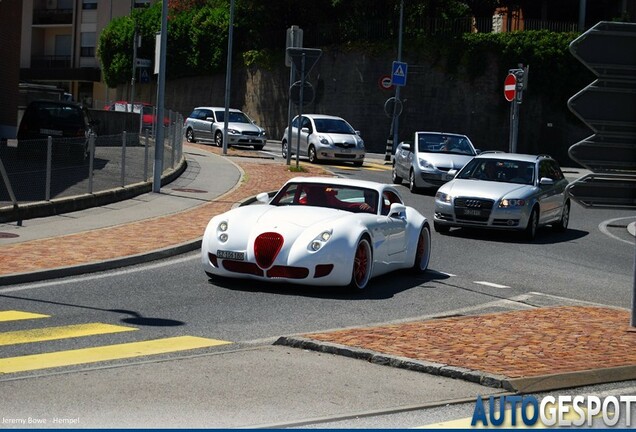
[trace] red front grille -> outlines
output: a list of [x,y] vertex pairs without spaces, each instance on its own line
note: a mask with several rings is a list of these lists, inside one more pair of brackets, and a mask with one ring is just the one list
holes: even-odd
[[263,271],[257,267],[254,263],[243,261],[237,261],[224,259],[222,262],[223,267],[227,270],[231,272],[247,274],[259,276],[263,277]]
[[264,269],[270,268],[282,247],[284,240],[281,234],[273,232],[267,232],[259,235],[254,242],[254,252],[257,264]]
[[275,266],[267,271],[267,277],[272,278],[302,279],[306,278],[310,271],[306,268],[301,267],[281,266]]

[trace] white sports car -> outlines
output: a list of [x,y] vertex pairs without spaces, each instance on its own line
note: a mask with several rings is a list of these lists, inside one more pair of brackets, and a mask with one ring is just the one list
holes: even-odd
[[431,236],[428,220],[415,209],[405,205],[397,189],[391,185],[358,180],[318,177],[298,177],[287,182],[270,201],[267,193],[258,194],[257,199],[261,204],[242,206],[213,217],[208,224],[203,237],[201,258],[204,270],[210,277],[218,276],[325,286],[349,286],[355,289],[364,289],[372,277],[406,267],[420,273],[427,269],[431,252]]

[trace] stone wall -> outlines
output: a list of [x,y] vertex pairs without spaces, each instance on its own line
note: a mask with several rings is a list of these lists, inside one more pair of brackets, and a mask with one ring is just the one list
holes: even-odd
[[[482,76],[470,81],[461,71],[455,74],[447,74],[444,62],[410,61],[405,57],[408,67],[407,85],[401,89],[403,112],[399,119],[399,140],[410,139],[415,130],[447,131],[467,134],[480,150],[507,150],[509,146],[510,104],[503,98],[503,83],[507,70],[502,74],[494,60]],[[358,51],[343,51],[326,49],[308,77],[315,90],[315,100],[303,108],[304,113],[314,112],[342,116],[360,131],[369,152],[384,153],[392,121],[385,113],[384,104],[388,98],[394,96],[394,90],[385,90],[379,85],[380,78],[389,73],[394,56],[393,52],[371,55]],[[518,152],[550,154],[565,165],[576,165],[568,157],[567,148],[592,133],[571,114],[565,104],[555,104],[548,95],[532,94],[532,70],[528,89],[520,109]],[[234,70],[232,79],[231,107],[241,109],[267,130],[269,138],[280,140],[287,122],[289,69],[282,65],[277,70],[255,69]],[[198,77],[168,81],[166,89],[166,106],[187,116],[195,106],[224,106],[225,95],[225,73],[212,76]],[[155,89],[151,86],[140,88],[142,100],[153,102]]]

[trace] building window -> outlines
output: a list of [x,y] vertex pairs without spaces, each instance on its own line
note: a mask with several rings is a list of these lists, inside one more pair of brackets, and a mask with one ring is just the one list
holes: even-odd
[[80,57],[95,57],[96,33],[94,32],[81,32],[80,51]]
[[82,0],[82,9],[85,10],[93,10],[97,9],[97,0]]

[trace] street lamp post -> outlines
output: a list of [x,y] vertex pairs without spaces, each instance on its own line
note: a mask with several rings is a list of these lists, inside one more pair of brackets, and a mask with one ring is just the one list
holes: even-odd
[[228,35],[228,47],[226,71],[225,108],[224,122],[223,139],[223,155],[227,154],[228,142],[228,131],[229,115],[230,93],[231,82],[232,62],[232,52],[233,32],[234,10],[234,0],[231,0],[230,9],[230,19]]
[[[399,114],[397,106],[400,102],[400,86],[398,85],[395,90],[395,103],[393,107],[392,124],[393,147],[391,151],[393,153],[398,142]],[[403,11],[404,1],[402,0],[400,2],[399,34],[398,37],[398,52],[397,61],[401,63],[402,45],[403,19]]]

